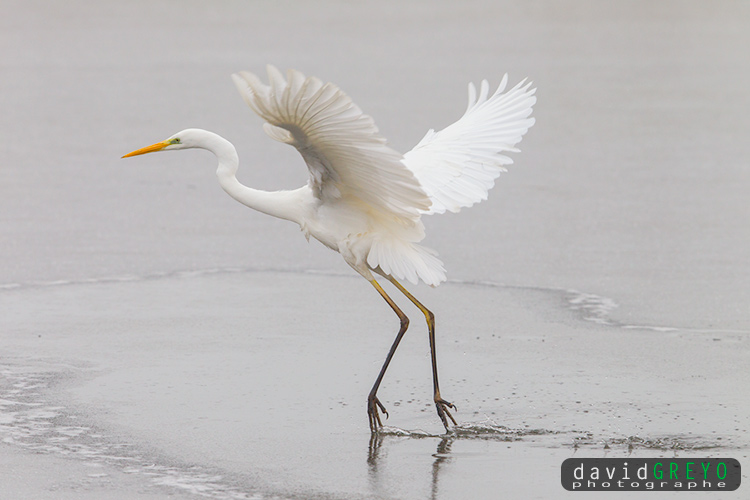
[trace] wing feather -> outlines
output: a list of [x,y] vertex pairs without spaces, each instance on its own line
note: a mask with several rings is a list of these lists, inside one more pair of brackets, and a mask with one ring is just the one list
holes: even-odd
[[534,119],[530,117],[536,99],[530,82],[522,81],[504,94],[508,79],[507,73],[495,92],[490,97],[488,81],[482,80],[478,93],[474,84],[470,83],[468,89],[469,102],[465,112],[459,120],[438,132],[431,129],[412,150],[404,155],[404,162],[415,175],[432,202],[425,214],[442,213],[446,211],[457,212],[485,199],[495,180],[512,161],[504,152],[520,152],[515,146],[534,123]]
[[310,184],[316,196],[323,200],[345,196],[356,198],[375,211],[411,226],[418,221],[421,214],[429,209],[431,202],[413,173],[404,165],[402,156],[388,147],[371,118],[360,110],[345,93],[331,83],[323,83],[315,77],[308,78],[298,71],[290,70],[285,78],[277,68],[268,65],[268,86],[252,73],[242,72],[232,77],[247,104],[267,122],[264,128],[271,138],[296,146],[310,169]]
[[363,208],[387,230],[372,235],[366,253],[366,262],[371,269],[415,282],[419,279],[433,286],[445,280],[445,269],[434,251],[417,244],[424,236],[420,215],[450,211],[456,212],[486,198],[497,177],[512,160],[503,153],[520,151],[514,147],[535,121],[530,116],[536,99],[531,84],[523,81],[505,93],[508,77],[504,76],[496,91],[491,94],[486,79],[478,87],[468,84],[469,101],[465,112],[459,120],[439,132],[430,129],[413,150],[403,156],[388,147],[371,118],[365,114],[336,86],[293,70],[287,71],[286,78],[276,67],[268,66],[268,85],[247,71],[232,76],[246,103],[265,121],[264,129],[273,139],[295,146],[308,166],[311,191],[323,202],[344,198],[359,210]]

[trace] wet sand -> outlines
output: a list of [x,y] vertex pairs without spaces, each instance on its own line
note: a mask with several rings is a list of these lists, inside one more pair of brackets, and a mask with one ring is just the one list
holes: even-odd
[[[0,20],[0,133],[0,449],[0,498],[121,498],[541,498],[574,497],[560,487],[560,463],[569,456],[732,456],[747,466],[750,401],[747,385],[750,324],[750,206],[747,202],[750,117],[747,6],[739,3],[667,2],[458,2],[299,3],[285,2],[77,2],[56,6],[43,2],[11,2]],[[532,77],[539,89],[535,124],[487,201],[460,214],[427,218],[427,245],[440,251],[451,281],[436,289],[413,290],[436,313],[442,394],[459,406],[457,433],[445,436],[433,408],[426,331],[418,312],[404,304],[414,320],[379,393],[390,414],[387,432],[371,441],[363,402],[398,327],[389,307],[333,253],[304,240],[295,226],[249,211],[224,195],[215,180],[209,154],[182,152],[120,161],[120,155],[190,126],[215,130],[236,144],[241,158],[240,181],[264,189],[293,188],[306,182],[307,173],[296,152],[269,139],[233,88],[228,74],[245,69],[261,73],[266,63],[295,68],[337,83],[374,119],[396,150],[409,150],[429,128],[442,128],[463,113],[468,80]],[[720,498],[743,498],[745,486]],[[719,498],[713,493],[692,493],[690,498]]]
[[[569,291],[518,288],[499,285],[450,283],[429,293],[428,304],[441,314],[438,345],[444,394],[459,407],[457,434],[445,436],[430,400],[430,371],[425,327],[415,321],[397,355],[379,395],[391,414],[386,434],[372,442],[366,425],[365,398],[398,324],[360,279],[334,275],[244,270],[209,271],[29,286],[5,291],[4,376],[3,440],[9,445],[100,469],[121,489],[134,482],[189,493],[205,492],[211,497],[368,498],[493,498],[501,492],[545,498],[561,496],[558,464],[570,456],[734,456],[747,458],[750,398],[747,388],[726,383],[748,363],[746,333],[697,332],[608,324],[606,300]],[[102,488],[98,481],[76,483],[82,490]],[[475,303],[492,305],[480,314],[470,314]],[[577,309],[586,298],[588,309]],[[29,325],[28,310],[36,311]]]

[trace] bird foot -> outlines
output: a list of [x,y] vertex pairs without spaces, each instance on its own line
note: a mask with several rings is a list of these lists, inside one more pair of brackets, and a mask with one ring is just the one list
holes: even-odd
[[438,397],[439,398],[435,398],[435,403],[438,415],[440,418],[447,432],[451,432],[448,423],[449,418],[455,427],[458,424],[448,409],[449,408],[458,411],[456,406],[452,403],[444,400]]
[[385,407],[378,399],[375,395],[371,395],[368,399],[368,403],[367,410],[371,433],[377,433],[379,429],[383,426],[379,411],[383,413],[387,419],[389,415]]

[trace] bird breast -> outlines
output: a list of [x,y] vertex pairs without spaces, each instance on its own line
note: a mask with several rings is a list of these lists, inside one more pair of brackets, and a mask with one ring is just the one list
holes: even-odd
[[307,237],[311,236],[326,246],[336,251],[340,251],[342,245],[350,247],[365,243],[368,235],[371,231],[371,224],[366,215],[344,202],[334,202],[332,203],[324,203],[315,208],[301,227]]

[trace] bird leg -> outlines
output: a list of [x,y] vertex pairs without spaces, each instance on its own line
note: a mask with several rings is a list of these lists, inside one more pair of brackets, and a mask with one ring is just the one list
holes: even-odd
[[431,354],[433,376],[434,396],[434,402],[436,406],[437,412],[447,432],[449,432],[448,419],[455,425],[457,425],[456,421],[447,408],[457,410],[454,404],[442,399],[439,388],[437,362],[435,339],[435,321],[434,314],[423,305],[394,278],[388,275],[384,276],[395,286],[424,314],[427,321]]
[[398,316],[400,320],[400,329],[393,343],[377,378],[369,394],[367,409],[370,427],[372,433],[376,433],[382,425],[379,410],[388,418],[388,413],[384,406],[378,399],[376,395],[385,373],[394,354],[409,325],[409,319],[383,289],[375,279],[369,281],[376,289]]

